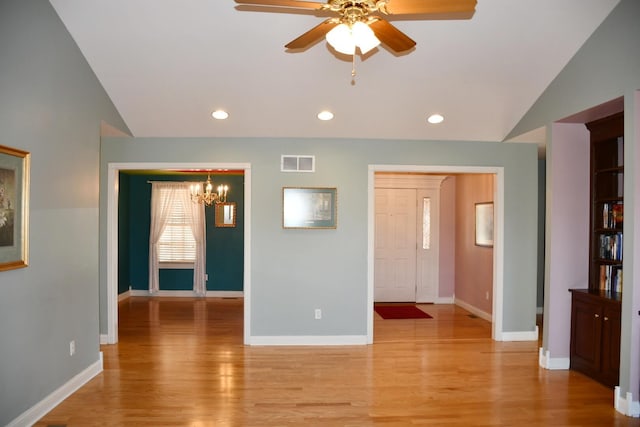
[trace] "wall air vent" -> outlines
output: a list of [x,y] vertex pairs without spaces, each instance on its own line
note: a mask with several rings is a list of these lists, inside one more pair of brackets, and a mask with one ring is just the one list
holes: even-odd
[[281,155],[281,172],[315,172],[315,156],[301,155]]

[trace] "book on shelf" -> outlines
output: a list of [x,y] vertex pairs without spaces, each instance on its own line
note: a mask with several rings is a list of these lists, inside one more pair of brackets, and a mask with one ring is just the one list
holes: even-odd
[[603,291],[608,291],[616,293],[622,293],[623,283],[623,271],[621,266],[607,265],[601,265],[599,275],[599,289]]
[[608,202],[603,204],[602,209],[602,222],[603,228],[608,229],[612,229],[621,228],[623,225],[623,215],[624,205],[622,202],[618,202],[612,203]]
[[623,211],[624,207],[623,203],[618,202],[620,203],[617,203],[613,204],[612,209],[612,218],[613,228],[623,227]]
[[599,245],[599,258],[606,260],[622,261],[623,257],[623,233],[619,232],[614,234],[600,234]]

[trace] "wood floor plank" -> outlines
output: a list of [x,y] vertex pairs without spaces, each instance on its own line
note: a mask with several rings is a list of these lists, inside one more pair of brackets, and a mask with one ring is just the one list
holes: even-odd
[[103,346],[104,371],[41,419],[35,426],[63,425],[72,426],[272,426],[295,425],[328,426],[552,426],[640,426],[640,420],[623,416],[613,409],[613,391],[576,372],[544,370],[538,367],[538,342],[495,342],[490,339],[492,325],[453,305],[428,305],[423,307],[434,319],[382,320],[377,314],[374,323],[374,344],[369,346],[250,347],[242,345],[243,319],[242,299],[184,299],[133,297],[119,303],[119,344]]

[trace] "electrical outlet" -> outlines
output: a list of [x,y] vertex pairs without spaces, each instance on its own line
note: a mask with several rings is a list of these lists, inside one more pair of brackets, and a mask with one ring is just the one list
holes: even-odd
[[208,281],[208,274],[205,274],[205,281]]
[[322,313],[321,309],[315,309],[315,319],[318,320],[322,318]]
[[75,340],[71,340],[69,344],[69,355],[72,356],[75,354],[76,347],[75,346]]
[[487,290],[486,295],[486,300],[489,300],[489,293]]

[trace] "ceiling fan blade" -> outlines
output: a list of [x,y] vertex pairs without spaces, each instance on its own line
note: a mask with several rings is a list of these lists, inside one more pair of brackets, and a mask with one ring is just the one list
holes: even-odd
[[439,18],[448,18],[467,19],[471,17],[475,11],[477,0],[388,0],[385,6],[386,12],[391,15],[410,14],[432,14]]
[[291,49],[302,49],[307,47],[323,37],[333,28],[339,24],[332,19],[328,19],[323,22],[300,36],[294,40],[285,45],[286,48]]
[[396,52],[401,52],[406,51],[412,48],[416,45],[416,42],[395,27],[387,21],[382,19],[378,19],[370,23],[369,25],[378,39],[388,47]]
[[292,8],[303,9],[307,9],[318,10],[325,6],[325,3],[303,1],[297,0],[235,0],[237,3],[242,4],[264,6],[272,6]]

